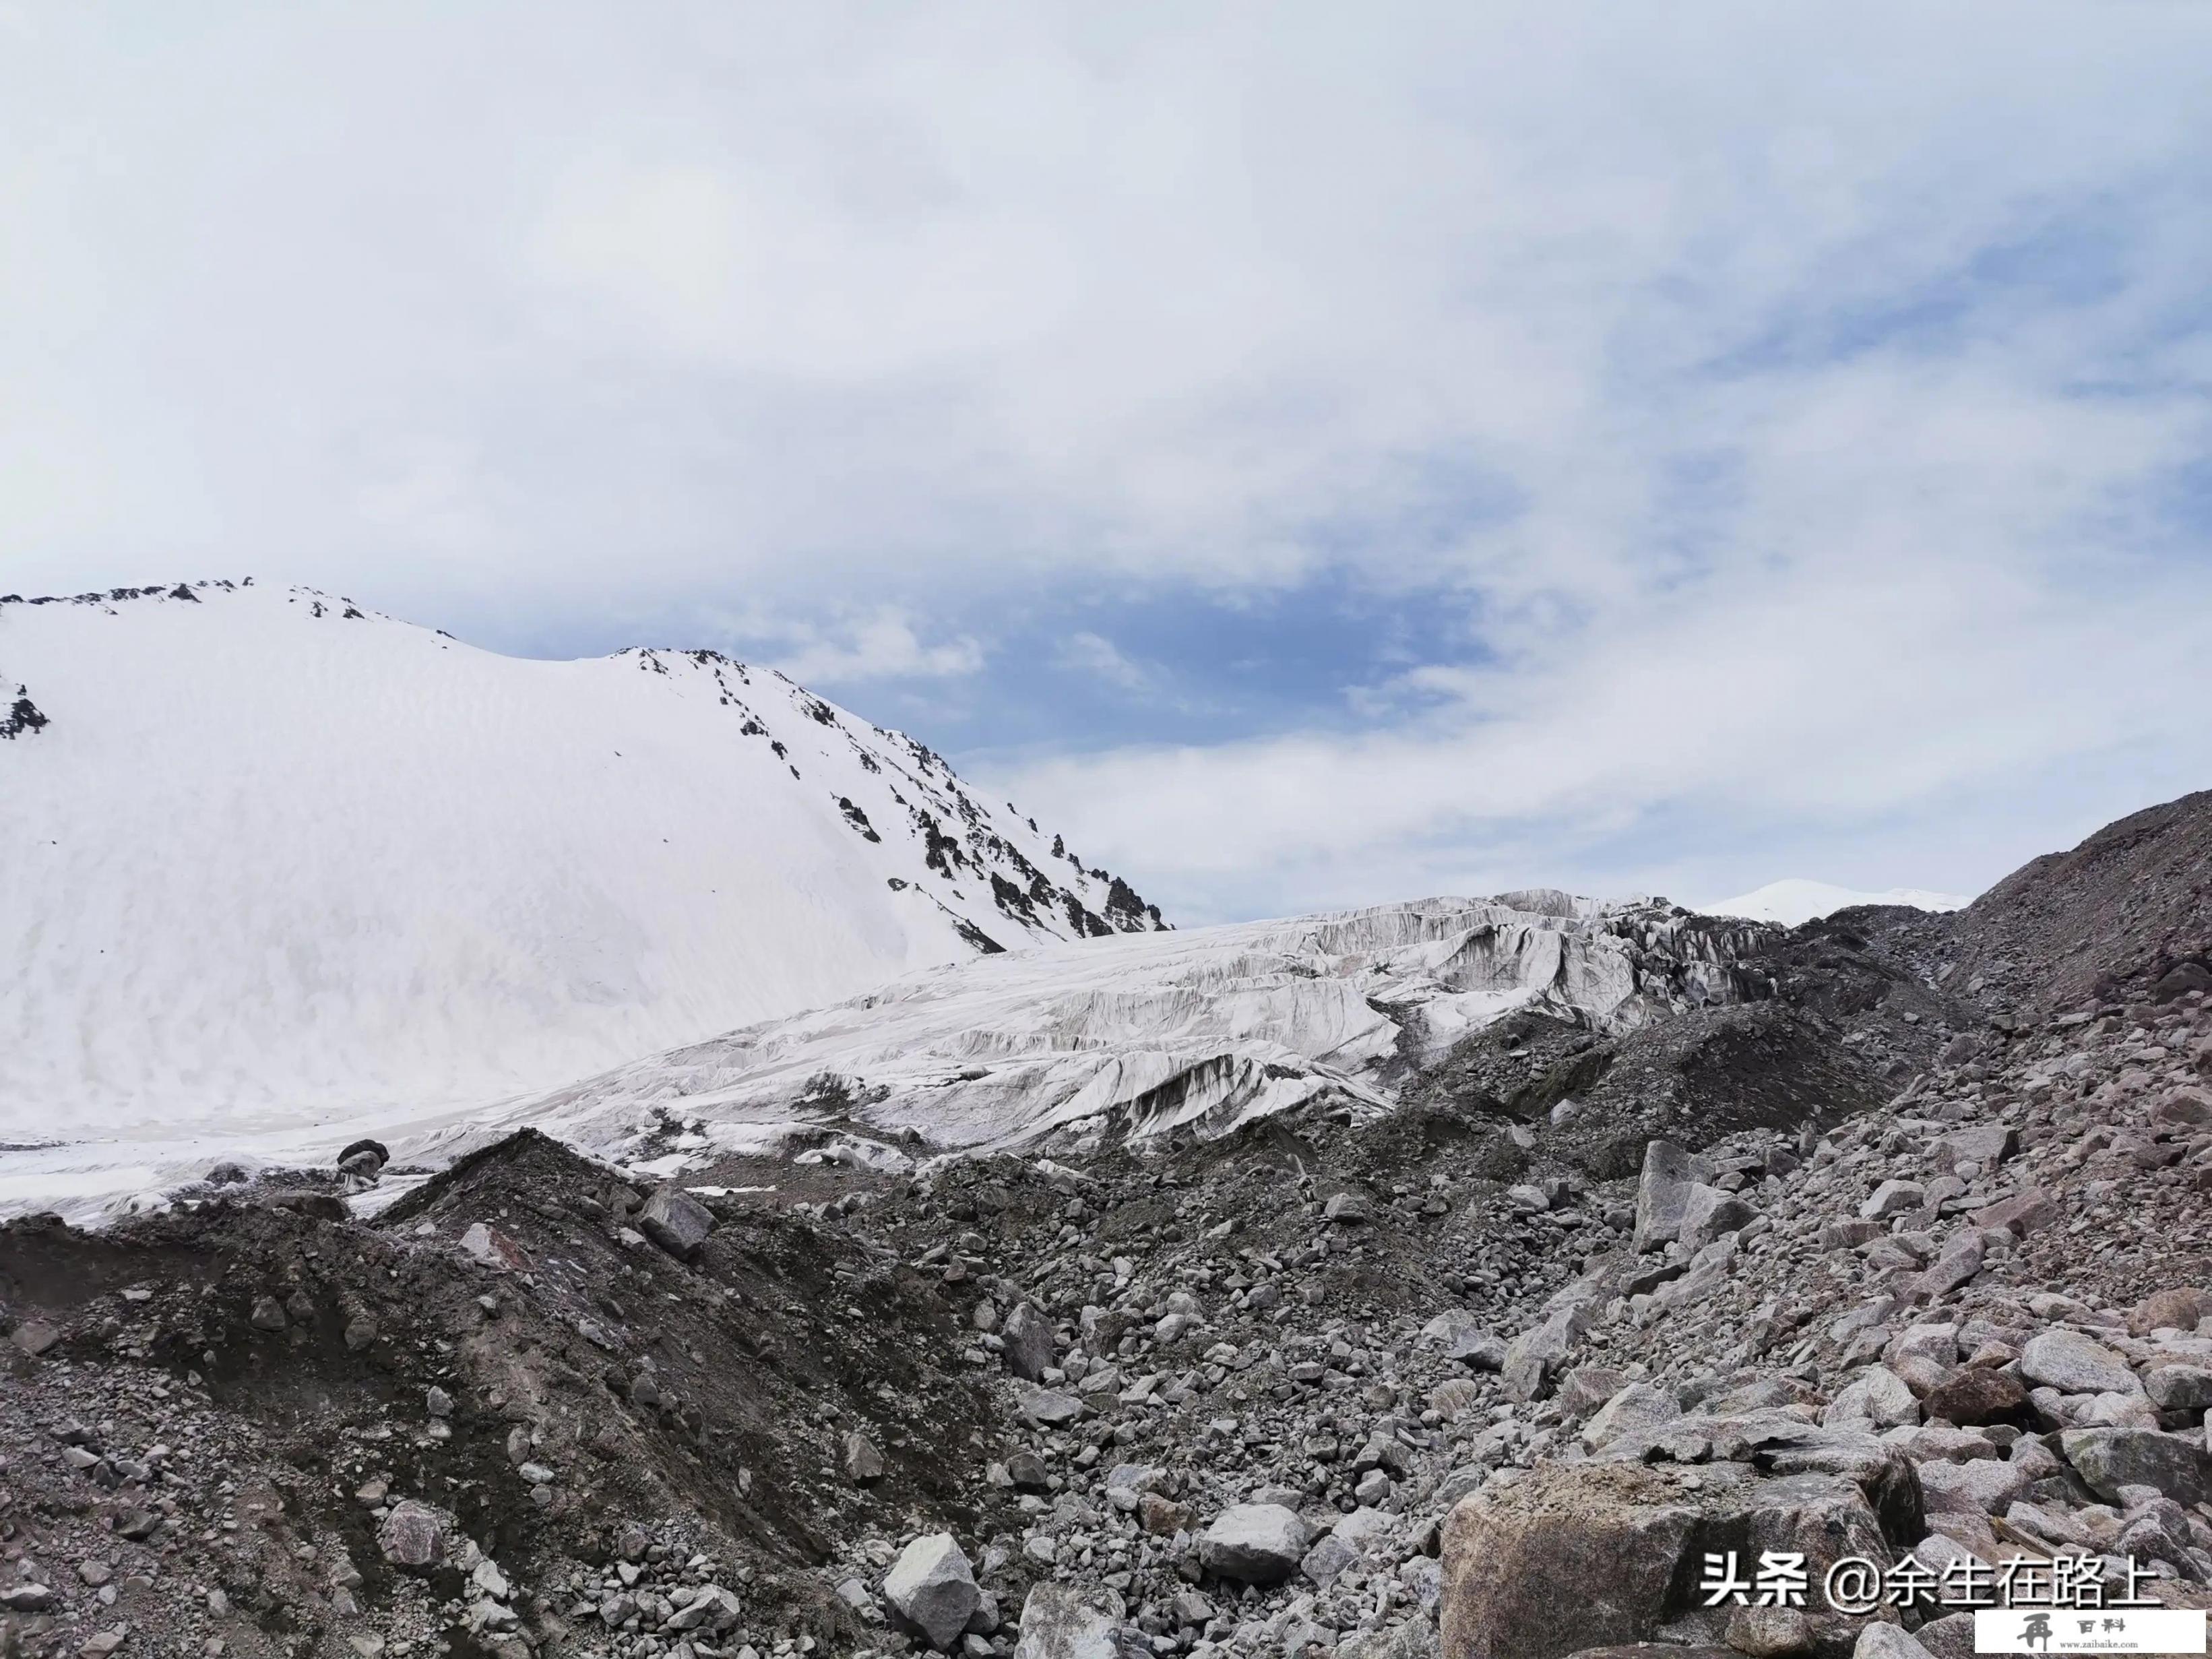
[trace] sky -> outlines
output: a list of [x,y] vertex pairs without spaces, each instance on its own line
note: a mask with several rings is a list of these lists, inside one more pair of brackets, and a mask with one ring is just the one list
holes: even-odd
[[2212,9],[2190,0],[1908,4],[992,5],[111,4],[0,0],[0,591],[46,592],[217,574],[312,584],[513,653],[571,657],[644,643],[714,647],[773,664],[866,717],[911,731],[1187,922],[1538,884],[1711,901],[1783,877],[1966,892],[2131,809],[2212,782]]

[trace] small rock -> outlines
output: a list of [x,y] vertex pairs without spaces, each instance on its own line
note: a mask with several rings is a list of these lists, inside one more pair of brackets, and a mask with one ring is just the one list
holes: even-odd
[[881,1480],[885,1474],[885,1462],[880,1452],[869,1437],[854,1431],[845,1435],[842,1447],[841,1462],[846,1477],[856,1485],[866,1486]]
[[482,1221],[471,1224],[464,1232],[459,1243],[463,1251],[482,1265],[503,1272],[526,1271],[529,1266],[528,1256],[514,1241]]
[[378,1529],[380,1552],[389,1564],[411,1571],[426,1571],[446,1558],[447,1542],[444,1523],[436,1511],[412,1499],[394,1505]]

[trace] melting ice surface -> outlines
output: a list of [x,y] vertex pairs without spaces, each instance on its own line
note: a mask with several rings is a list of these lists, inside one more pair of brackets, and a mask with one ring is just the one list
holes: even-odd
[[[1607,907],[1558,892],[1535,890],[1480,900],[1441,898],[1337,914],[1048,946],[915,973],[866,995],[647,1058],[555,1091],[510,1101],[427,1139],[419,1152],[450,1152],[525,1123],[607,1156],[703,1139],[691,1164],[727,1150],[755,1150],[802,1131],[840,1133],[844,1155],[869,1158],[1087,1146],[1184,1128],[1207,1136],[1327,1094],[1360,1115],[1388,1109],[1400,1077],[1510,1010],[1531,1006],[1607,1030],[1631,1028],[1662,1009],[1735,997],[1729,964],[1755,930],[1697,921],[1658,901]],[[655,1174],[679,1168],[662,1149]]]

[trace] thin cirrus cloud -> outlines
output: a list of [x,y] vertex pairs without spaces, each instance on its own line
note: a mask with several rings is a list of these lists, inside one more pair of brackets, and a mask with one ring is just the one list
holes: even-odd
[[1135,696],[1152,696],[1161,689],[1162,677],[1158,671],[1128,656],[1111,640],[1088,629],[1078,629],[1065,639],[1055,659],[1061,667]]
[[2198,82],[2212,13],[2182,5],[1876,4],[1825,14],[1754,4],[1006,8],[428,6],[365,10],[213,6],[119,21],[61,5],[18,8],[0,64],[0,573],[24,590],[223,572],[314,582],[510,650],[604,651],[641,639],[741,648],[946,749],[1188,917],[1540,880],[1714,896],[1784,876],[1971,890],[2026,854],[2207,775],[2206,673],[2188,624],[2208,611],[2212,133]]

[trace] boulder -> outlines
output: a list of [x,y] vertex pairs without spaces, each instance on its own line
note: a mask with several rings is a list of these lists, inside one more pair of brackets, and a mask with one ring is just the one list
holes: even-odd
[[1883,1181],[1859,1208],[1858,1214],[1862,1219],[1880,1220],[1920,1208],[1925,1198],[1926,1189],[1921,1183],[1900,1179],[1891,1179]]
[[882,1479],[885,1473],[885,1463],[880,1451],[868,1437],[857,1431],[847,1433],[842,1443],[841,1461],[846,1477],[857,1485],[868,1486]]
[[637,1218],[637,1227],[662,1249],[679,1259],[689,1259],[700,1248],[714,1228],[714,1217],[703,1204],[674,1184],[665,1184],[650,1194]]
[[1082,1401],[1072,1393],[1036,1387],[1018,1389],[1017,1405],[1021,1415],[1033,1425],[1047,1428],[1062,1426],[1080,1419],[1086,1410]]
[[2092,1428],[2064,1431],[2060,1438],[2065,1458],[2088,1486],[2107,1502],[2120,1502],[2121,1490],[2130,1486],[2148,1486],[2184,1505],[2212,1502],[2212,1455],[2206,1443],[2212,1432],[2189,1436],[2169,1434],[2148,1428]]
[[1933,1659],[1927,1649],[1898,1626],[1876,1623],[1863,1626],[1852,1652],[1852,1659]]
[[1603,1448],[1623,1436],[1662,1425],[1682,1415],[1680,1408],[1673,1397],[1648,1383],[1633,1382],[1618,1391],[1592,1417],[1583,1431],[1583,1439],[1591,1448]]
[[2026,1237],[2062,1220],[2064,1212],[2056,1198],[2041,1188],[2027,1188],[2013,1196],[1972,1212],[1970,1218],[1978,1227],[2008,1230],[2018,1237]]
[[2031,1383],[2051,1387],[2067,1394],[2140,1393],[2141,1384],[2124,1356],[2083,1333],[2066,1328],[2046,1328],[2027,1342],[2021,1355],[2021,1370]]
[[1825,1426],[1859,1422],[1881,1430],[1919,1423],[1922,1408],[1904,1379],[1884,1366],[1872,1366],[1837,1395],[1820,1417]]
[[1328,1221],[1347,1224],[1364,1224],[1372,1218],[1374,1203],[1365,1194],[1342,1191],[1329,1198],[1324,1206],[1324,1217]]
[[2206,1316],[2212,1316],[2212,1292],[2192,1287],[2177,1287],[2160,1290],[2144,1298],[2129,1314],[2130,1333],[2141,1337],[2164,1327],[2191,1333]]
[[1224,1510],[1206,1529],[1199,1540],[1200,1564],[1208,1572],[1243,1583],[1268,1587],[1283,1582],[1299,1570],[1305,1551],[1307,1533],[1304,1524],[1291,1509],[1277,1504],[1246,1504]]
[[1819,1473],[1765,1478],[1743,1463],[1714,1462],[1695,1468],[1593,1462],[1541,1466],[1510,1485],[1491,1484],[1457,1504],[1448,1518],[1443,1542],[1443,1648],[1454,1659],[1554,1659],[1589,1649],[1651,1639],[1665,1625],[1675,1639],[1721,1638],[1729,1609],[1705,1609],[1698,1589],[1705,1554],[1733,1551],[1753,1564],[1763,1551],[1802,1553],[1814,1584],[1837,1559],[1856,1554],[1885,1567],[1893,1560],[1892,1543],[1868,1494],[1852,1480]]
[[1072,1584],[1045,1583],[1032,1588],[1024,1601],[1020,1620],[1020,1635],[1012,1659],[1134,1659],[1134,1656],[1151,1654],[1140,1636],[1125,1636],[1126,1606],[1114,1590],[1102,1587],[1083,1589]]
[[2010,1126],[1992,1123],[1960,1130],[1943,1135],[1936,1144],[1938,1155],[1952,1165],[1966,1163],[1978,1164],[1986,1174],[2014,1152],[2018,1145],[2017,1134]]
[[2144,1375],[2144,1386],[2152,1403],[2160,1410],[2194,1413],[2212,1408],[2212,1368],[2185,1363],[2173,1363],[2152,1368]]
[[1807,1611],[1791,1607],[1738,1607],[1730,1613],[1726,1628],[1726,1642],[1730,1650],[1750,1659],[1796,1659],[1814,1649],[1816,1633],[1812,1618]]
[[1318,1588],[1326,1590],[1342,1572],[1358,1559],[1358,1551],[1333,1534],[1326,1534],[1306,1553],[1301,1562],[1302,1573]]
[[1927,1508],[1931,1510],[1998,1515],[2025,1493],[2031,1481],[2026,1470],[2018,1465],[1988,1458],[1977,1458],[1958,1462],[1939,1460],[1921,1462],[1917,1468]]
[[1019,1303],[1006,1317],[1002,1328],[1004,1364],[1013,1375],[1029,1382],[1037,1382],[1054,1363],[1055,1349],[1054,1332],[1049,1320],[1031,1303]]
[[386,1563],[409,1571],[426,1572],[445,1560],[448,1549],[446,1522],[437,1510],[414,1500],[404,1500],[392,1507],[378,1528],[379,1548]]
[[1735,1194],[1700,1182],[1692,1186],[1686,1200],[1677,1237],[1688,1249],[1698,1250],[1717,1239],[1747,1226],[1755,1217],[1751,1206]]
[[1434,1317],[1424,1327],[1418,1339],[1421,1345],[1439,1349],[1446,1358],[1462,1363],[1479,1371],[1496,1371],[1503,1368],[1507,1345],[1464,1310],[1449,1310]]
[[883,1583],[883,1595],[902,1627],[940,1651],[951,1653],[981,1601],[969,1561],[950,1533],[922,1535],[907,1545]]
[[525,1272],[531,1267],[527,1255],[515,1241],[483,1222],[474,1222],[465,1231],[459,1243],[463,1251],[483,1266],[501,1272]]
[[1712,1170],[1705,1160],[1692,1157],[1684,1147],[1669,1141],[1657,1139],[1647,1143],[1638,1187],[1632,1247],[1638,1252],[1656,1249],[1679,1238],[1692,1190],[1710,1178]]
[[1974,1622],[1972,1612],[1962,1611],[1945,1615],[1921,1626],[1914,1636],[1932,1659],[1970,1659],[1976,1652]]
[[1601,1365],[1583,1365],[1568,1373],[1560,1385],[1557,1401],[1562,1413],[1571,1422],[1580,1423],[1589,1417],[1628,1384],[1629,1377],[1620,1370]]
[[1962,1427],[1977,1427],[1997,1422],[2024,1422],[2028,1411],[2027,1389],[2016,1376],[1984,1366],[1972,1366],[1952,1371],[1923,1396],[1920,1403],[1923,1415],[1930,1420],[1939,1419]]
[[2162,1003],[2173,1001],[2192,992],[2212,993],[2212,971],[2197,962],[2183,961],[2165,973],[2150,988],[2153,1001]]
[[1550,1390],[1551,1381],[1590,1322],[1586,1307],[1577,1304],[1557,1309],[1541,1323],[1519,1334],[1506,1348],[1502,1369],[1504,1390],[1510,1398],[1525,1401],[1543,1398]]
[[1969,1283],[1983,1270],[1986,1249],[1978,1231],[1966,1231],[1954,1237],[1934,1262],[1912,1282],[1913,1295],[1932,1302]]
[[388,1149],[380,1142],[372,1139],[361,1139],[350,1144],[340,1152],[337,1166],[343,1172],[374,1181],[389,1159]]

